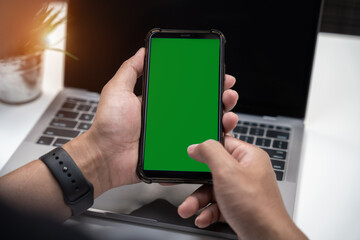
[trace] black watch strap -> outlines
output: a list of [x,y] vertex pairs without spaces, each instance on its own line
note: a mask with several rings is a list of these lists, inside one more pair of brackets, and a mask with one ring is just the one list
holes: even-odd
[[47,166],[59,184],[62,190],[65,203],[71,208],[72,214],[74,216],[78,215],[84,212],[93,205],[94,199],[94,194],[93,185],[85,178],[80,170],[76,164],[66,151],[63,148],[59,147],[44,155],[40,158]]

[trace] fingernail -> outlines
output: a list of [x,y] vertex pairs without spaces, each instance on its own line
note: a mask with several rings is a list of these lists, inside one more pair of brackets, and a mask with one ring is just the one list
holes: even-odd
[[188,145],[187,152],[189,157],[192,158],[190,155],[199,144],[194,144],[189,146]]
[[198,228],[199,227],[198,224],[198,218],[196,218],[195,220],[195,224]]
[[195,225],[200,228],[202,228],[199,224],[199,218],[198,216],[195,220]]
[[188,150],[187,148],[188,152],[191,152],[192,151],[200,144],[195,144],[188,146]]

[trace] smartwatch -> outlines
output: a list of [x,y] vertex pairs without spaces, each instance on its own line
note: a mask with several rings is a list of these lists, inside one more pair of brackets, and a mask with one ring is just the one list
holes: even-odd
[[67,152],[62,148],[58,147],[39,158],[45,163],[60,186],[62,190],[63,194],[64,202],[71,208],[72,216],[76,216],[84,212],[93,205],[94,199],[94,192],[93,185],[85,178],[80,170],[76,164]]

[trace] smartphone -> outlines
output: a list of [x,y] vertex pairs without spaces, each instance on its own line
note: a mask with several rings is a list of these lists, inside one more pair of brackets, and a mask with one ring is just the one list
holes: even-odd
[[137,172],[140,179],[146,183],[159,182],[198,183],[212,183],[212,178],[210,170],[206,164],[198,162],[188,156],[187,147],[192,144],[200,143],[209,139],[213,139],[223,143],[223,135],[222,118],[223,112],[222,97],[225,72],[224,58],[225,36],[218,30],[201,31],[183,30],[151,29],[147,35],[146,40],[146,51],[143,80],[142,101],[142,121]]

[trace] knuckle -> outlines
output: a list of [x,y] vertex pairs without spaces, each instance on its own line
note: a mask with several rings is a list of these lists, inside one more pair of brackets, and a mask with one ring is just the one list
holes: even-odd
[[132,64],[131,63],[130,59],[127,59],[127,60],[123,62],[122,66],[127,67],[128,67]]
[[218,141],[211,139],[209,139],[205,141],[204,144],[205,145],[208,147],[215,147],[218,143]]
[[213,144],[210,142],[215,140],[207,140],[202,143],[200,144],[199,145],[197,149],[201,152],[207,151],[211,146]]
[[222,178],[226,178],[228,175],[228,170],[224,168],[217,168],[217,170],[216,168],[214,172],[218,177]]
[[210,139],[203,142],[204,143],[199,144],[198,149],[199,152],[202,153],[209,153],[210,151],[213,152],[216,148],[217,150],[218,145],[220,145],[221,144],[217,141],[212,139]]
[[268,160],[270,160],[270,157],[268,153],[262,149],[260,148],[258,148],[258,151],[261,157],[262,158]]
[[128,70],[126,71],[130,70],[134,70],[135,68],[134,64],[131,58],[129,59],[127,59],[124,63],[123,61],[122,67],[121,65],[122,70]]
[[200,144],[196,147],[196,151],[200,153],[204,152],[206,149],[206,144],[202,143],[203,144]]

